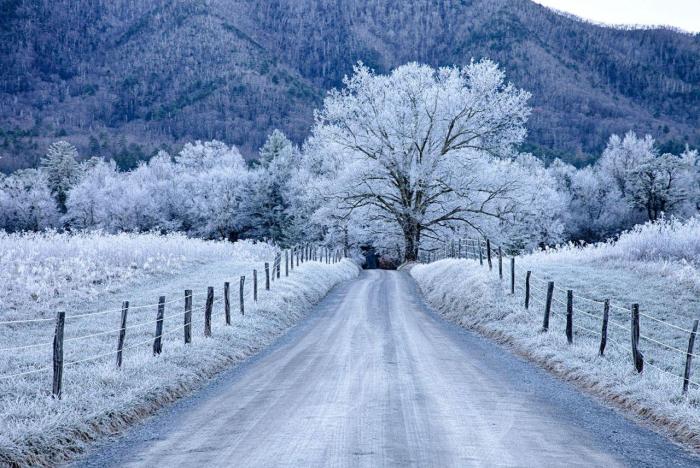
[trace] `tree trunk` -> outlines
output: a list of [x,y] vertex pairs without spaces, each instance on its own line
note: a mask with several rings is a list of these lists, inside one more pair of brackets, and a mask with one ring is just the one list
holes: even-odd
[[410,222],[403,223],[403,229],[405,245],[404,261],[407,262],[417,261],[420,241],[420,226],[414,221]]

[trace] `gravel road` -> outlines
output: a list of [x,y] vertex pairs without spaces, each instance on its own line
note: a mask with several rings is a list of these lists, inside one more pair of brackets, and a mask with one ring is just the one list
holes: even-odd
[[577,391],[573,387],[485,339],[442,320],[425,306],[412,278],[403,272],[367,271],[357,279],[336,287],[317,307],[313,313],[275,345],[243,365],[221,375],[204,390],[180,402],[121,437],[102,444],[74,466],[239,466],[243,467],[302,466],[570,466],[700,466],[700,459]]

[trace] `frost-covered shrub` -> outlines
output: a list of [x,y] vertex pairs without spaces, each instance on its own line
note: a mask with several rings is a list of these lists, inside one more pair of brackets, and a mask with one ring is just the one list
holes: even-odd
[[683,260],[700,266],[700,218],[694,217],[684,221],[674,218],[639,225],[621,235],[619,239],[608,247],[608,255],[627,260]]
[[529,256],[530,260],[551,260],[558,261],[569,260],[582,261],[609,260],[663,262],[667,261],[688,262],[696,267],[700,266],[700,218],[696,216],[687,220],[682,220],[675,218],[670,218],[638,225],[620,235],[618,239],[587,245],[576,243],[570,243],[540,252],[536,252]]

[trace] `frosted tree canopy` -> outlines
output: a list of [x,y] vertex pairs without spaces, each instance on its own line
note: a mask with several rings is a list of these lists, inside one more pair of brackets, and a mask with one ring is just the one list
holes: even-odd
[[483,60],[461,68],[457,67],[436,69],[414,63],[401,66],[388,75],[378,75],[362,64],[355,67],[353,76],[345,79],[345,89],[330,92],[318,113],[310,146],[327,158],[334,158],[335,165],[318,184],[325,201],[339,217],[371,219],[399,231],[403,239],[406,260],[416,260],[422,237],[437,237],[441,229],[469,225],[480,230],[484,219],[504,219],[518,208],[513,195],[518,182],[512,178],[506,161],[513,155],[515,145],[522,141],[526,133],[525,126],[530,110],[527,105],[529,94],[505,82],[504,74],[494,62]]

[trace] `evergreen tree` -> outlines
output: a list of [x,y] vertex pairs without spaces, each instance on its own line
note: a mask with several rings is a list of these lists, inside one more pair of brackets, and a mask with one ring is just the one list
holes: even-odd
[[66,213],[66,201],[69,190],[79,181],[81,169],[77,160],[78,154],[76,149],[72,144],[61,140],[49,145],[46,156],[42,160],[42,164],[47,176],[48,186],[56,200],[61,213]]
[[259,160],[260,164],[266,167],[274,160],[278,158],[283,153],[292,148],[292,142],[286,137],[282,131],[275,129],[268,137],[265,143],[261,148],[259,152]]

